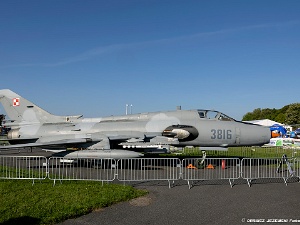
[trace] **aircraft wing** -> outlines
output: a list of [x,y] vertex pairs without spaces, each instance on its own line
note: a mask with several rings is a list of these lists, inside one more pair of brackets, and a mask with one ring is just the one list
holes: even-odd
[[16,148],[33,147],[39,147],[56,146],[62,146],[70,144],[76,144],[85,143],[89,142],[89,140],[82,138],[78,139],[64,139],[56,141],[46,142],[38,142],[32,143],[18,144],[2,146],[0,146],[0,149],[12,149]]
[[[9,149],[29,147],[49,147],[53,148],[61,147],[63,148],[67,146],[81,146],[81,144],[89,143],[89,149],[110,149],[110,140],[121,140],[125,141],[131,139],[139,141],[143,141],[145,134],[138,132],[118,132],[120,133],[114,132],[118,134],[111,135],[111,134],[96,133],[89,136],[74,138],[69,138],[65,136],[63,139],[54,139],[48,136],[43,138],[37,139],[26,140],[24,139],[22,144],[13,144],[4,146],[0,146],[0,149]],[[27,144],[23,142],[28,141]],[[20,138],[18,141],[22,141]],[[37,142],[31,142],[35,140]]]

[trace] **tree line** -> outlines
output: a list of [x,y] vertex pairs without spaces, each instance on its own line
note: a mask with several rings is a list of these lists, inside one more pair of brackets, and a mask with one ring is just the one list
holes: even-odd
[[300,123],[300,103],[294,103],[285,106],[280,109],[276,109],[264,108],[263,109],[259,108],[253,110],[253,112],[249,112],[244,115],[242,120],[245,121],[268,119],[284,124],[293,125],[298,124],[299,127]]

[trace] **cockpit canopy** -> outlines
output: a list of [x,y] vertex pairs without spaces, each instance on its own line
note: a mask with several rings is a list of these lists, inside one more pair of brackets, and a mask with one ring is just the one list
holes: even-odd
[[208,119],[224,121],[235,121],[234,119],[218,111],[208,110],[198,110],[199,117],[204,119]]

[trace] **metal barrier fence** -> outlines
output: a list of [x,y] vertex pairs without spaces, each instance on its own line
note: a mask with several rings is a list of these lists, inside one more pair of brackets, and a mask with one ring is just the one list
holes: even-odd
[[171,186],[170,181],[180,180],[181,170],[181,161],[177,158],[132,158],[130,159],[122,159],[118,160],[118,173],[117,171],[119,181],[138,181],[161,180],[165,180],[169,182],[169,187]]
[[33,156],[1,156],[0,159],[0,179],[29,179],[34,181],[35,180],[41,180],[46,178],[47,176],[47,160],[45,157]]
[[300,158],[294,158],[293,161],[293,166],[294,176],[298,178],[299,181],[300,179]]
[[182,179],[187,181],[190,189],[194,181],[205,180],[211,180],[228,179],[232,188],[234,180],[240,178],[240,159],[236,158],[208,158],[204,159],[198,158],[192,158],[188,159],[184,159],[182,162]]
[[261,158],[246,158],[242,159],[241,176],[242,178],[247,180],[249,188],[251,185],[251,181],[255,179],[276,178],[281,178],[283,179],[285,184],[287,184],[287,179],[296,175],[294,168],[295,163],[294,162],[295,159],[282,157],[282,158],[265,159]]
[[286,185],[288,179],[292,177],[300,178],[300,159],[296,158],[287,158],[285,155],[281,158],[245,158],[241,160],[237,158],[208,158],[204,159],[198,158],[190,158],[181,160],[177,158],[138,158],[120,159],[116,161],[115,159],[72,159],[57,157],[53,157],[49,158],[36,156],[0,156],[0,179],[24,179],[39,180],[47,178],[54,181],[71,180],[80,180],[111,181],[118,180],[123,182],[142,181],[168,181],[171,188],[171,181],[183,180],[187,182],[190,189],[195,181],[208,180],[222,180],[227,179],[232,187],[235,180],[240,178],[246,179],[249,187],[251,186],[251,181],[257,179],[282,178]]
[[116,159],[72,159],[57,157],[52,157],[48,160],[49,166],[48,164],[49,172],[49,179],[52,180],[59,180],[84,180],[105,181],[112,181],[115,179],[116,167]]

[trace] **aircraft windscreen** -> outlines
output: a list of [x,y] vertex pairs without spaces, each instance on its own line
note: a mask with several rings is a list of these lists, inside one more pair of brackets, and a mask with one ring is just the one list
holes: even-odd
[[219,112],[213,111],[207,111],[206,116],[208,119],[217,119],[218,117]]
[[220,113],[218,119],[218,120],[225,121],[233,121],[235,120],[229,117],[224,114]]
[[198,110],[198,113],[200,118],[204,118],[216,120],[225,121],[233,121],[235,120],[231,118],[222,113],[217,111],[203,110]]

